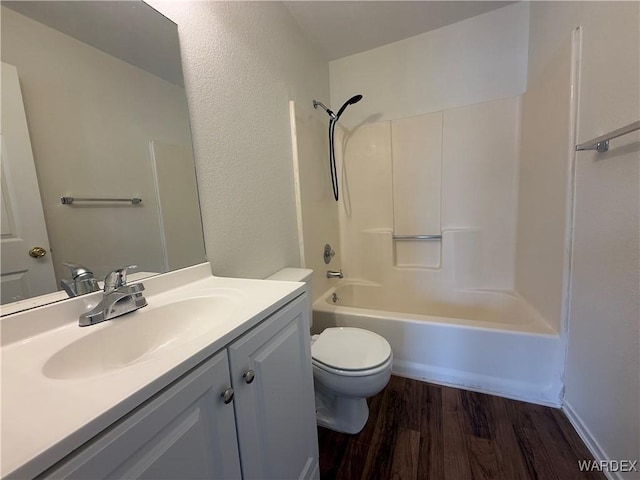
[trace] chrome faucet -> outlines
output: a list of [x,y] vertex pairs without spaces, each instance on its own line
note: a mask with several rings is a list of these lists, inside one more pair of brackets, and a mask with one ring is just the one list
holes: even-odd
[[95,279],[92,271],[82,265],[64,262],[63,265],[70,269],[71,276],[71,280],[63,279],[60,282],[60,286],[65,290],[69,297],[73,297],[87,293],[98,291],[100,288],[96,279]]
[[87,326],[102,322],[125,314],[134,311],[147,305],[147,301],[141,292],[145,289],[143,284],[139,283],[131,285],[126,285],[127,270],[137,267],[132,265],[115,270],[109,273],[105,278],[104,282],[103,297],[99,304],[90,311],[85,313],[80,316],[79,321],[79,326]]
[[341,268],[339,271],[334,271],[328,270],[326,276],[331,279],[340,279],[344,278],[344,276]]

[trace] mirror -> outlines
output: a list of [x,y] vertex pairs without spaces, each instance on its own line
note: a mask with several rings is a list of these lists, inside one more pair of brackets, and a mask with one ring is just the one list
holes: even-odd
[[2,186],[1,277],[2,315],[69,297],[61,288],[61,280],[72,278],[65,262],[85,266],[100,281],[112,269],[132,264],[138,267],[130,277],[134,279],[204,262],[205,252],[179,46],[177,26],[147,4],[135,1],[3,1],[1,8],[2,106]]

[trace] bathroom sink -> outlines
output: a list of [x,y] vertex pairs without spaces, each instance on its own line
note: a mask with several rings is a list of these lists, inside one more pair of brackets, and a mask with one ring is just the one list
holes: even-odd
[[163,352],[190,341],[213,330],[232,314],[240,304],[240,296],[231,291],[217,294],[180,300],[158,306],[151,306],[108,321],[103,327],[73,342],[51,356],[43,367],[43,375],[53,379],[73,379],[90,377],[104,374],[148,360]]

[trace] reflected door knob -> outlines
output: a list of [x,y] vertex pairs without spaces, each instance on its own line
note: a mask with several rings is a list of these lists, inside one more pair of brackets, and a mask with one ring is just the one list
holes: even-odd
[[46,251],[43,247],[35,246],[37,247],[32,247],[28,252],[31,257],[36,258],[40,258],[45,256],[47,252]]

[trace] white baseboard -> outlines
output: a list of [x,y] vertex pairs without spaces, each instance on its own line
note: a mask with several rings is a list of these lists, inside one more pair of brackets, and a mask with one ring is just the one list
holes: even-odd
[[403,361],[394,360],[393,367],[393,374],[426,382],[499,396],[520,401],[558,408],[561,406],[560,393],[562,386],[542,388],[538,385],[534,385],[455,370],[438,368],[427,365]]
[[[562,410],[567,418],[585,444],[588,449],[591,453],[596,461],[606,461],[610,460],[595,438],[579,416],[567,401],[565,401],[562,406]],[[610,480],[623,480],[623,478],[619,472],[612,472],[604,471],[605,476]]]

